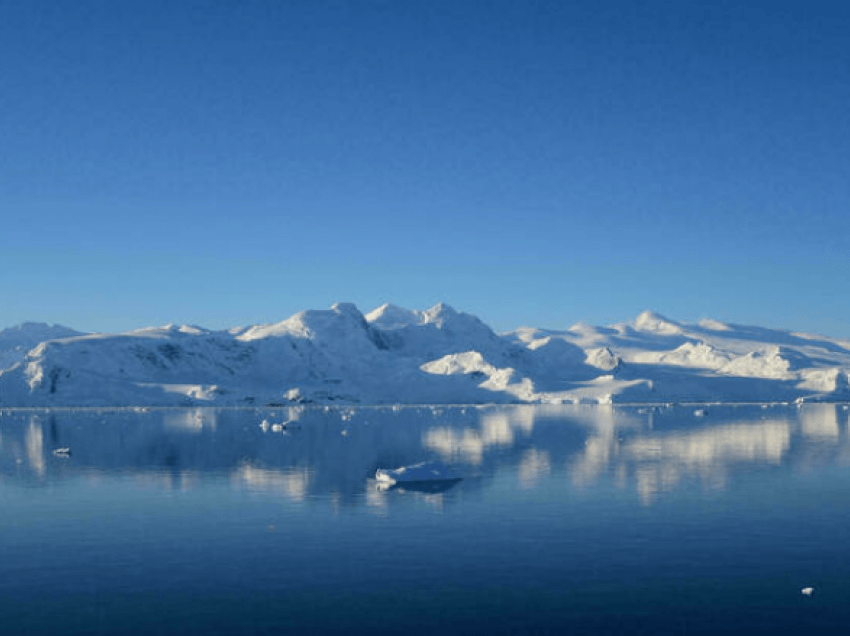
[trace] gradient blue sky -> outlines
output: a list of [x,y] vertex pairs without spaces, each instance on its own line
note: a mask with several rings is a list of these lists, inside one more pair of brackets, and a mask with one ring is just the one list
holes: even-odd
[[630,319],[647,307],[686,322],[704,317],[850,336],[850,213],[850,3],[811,1],[472,1],[426,0],[339,2],[40,1],[6,0],[0,11],[0,328],[30,319],[57,322],[85,330],[121,330],[170,321],[216,327],[280,320],[299,310],[349,299],[366,311],[385,301],[421,309],[441,300],[474,313],[501,331],[524,324],[563,328],[580,319],[597,325]]

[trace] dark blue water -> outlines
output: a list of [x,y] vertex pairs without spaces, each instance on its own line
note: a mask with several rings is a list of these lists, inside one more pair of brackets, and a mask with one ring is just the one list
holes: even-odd
[[[656,409],[589,407],[91,411],[7,411],[0,416],[0,634],[36,634],[585,634],[845,633],[850,621],[850,439],[847,410],[841,405],[711,407],[703,418],[684,406]],[[380,490],[371,478],[378,467],[392,468],[425,460],[443,460],[465,478],[440,492],[411,489]],[[56,448],[70,448],[70,456],[53,455]],[[283,432],[272,425],[289,421]]]

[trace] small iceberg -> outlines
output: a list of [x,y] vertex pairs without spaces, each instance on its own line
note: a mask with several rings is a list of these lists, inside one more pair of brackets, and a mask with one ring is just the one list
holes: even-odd
[[431,495],[440,494],[449,490],[458,484],[462,480],[459,478],[454,479],[434,481],[414,481],[397,483],[385,482],[377,482],[376,489],[381,492],[397,491],[404,493],[410,492]]
[[389,485],[431,482],[455,482],[463,479],[448,467],[439,462],[424,462],[419,464],[393,469],[377,469],[375,479],[380,483]]
[[814,593],[814,588],[812,587],[806,587],[801,590],[801,593],[806,596],[810,596]]
[[258,427],[265,433],[270,430],[274,433],[283,433],[292,428],[300,428],[300,426],[292,426],[291,421],[286,421],[278,423],[274,423],[264,418]]

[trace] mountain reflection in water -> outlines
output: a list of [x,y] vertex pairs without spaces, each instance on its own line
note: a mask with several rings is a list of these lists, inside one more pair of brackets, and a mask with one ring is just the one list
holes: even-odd
[[[379,633],[430,634],[662,634],[843,633],[850,622],[850,548],[843,539],[850,499],[848,411],[844,405],[767,405],[690,407],[567,406],[224,409],[0,410],[0,612],[3,634],[84,636]],[[462,481],[378,488],[375,471],[425,462],[441,461]]]
[[[550,479],[567,479],[579,491],[608,480],[616,488],[634,491],[641,502],[648,505],[687,482],[695,482],[712,492],[727,488],[737,472],[784,465],[799,471],[808,466],[850,462],[847,407],[843,405],[815,404],[801,406],[713,406],[706,417],[696,417],[693,408],[682,406],[658,407],[564,406],[471,407],[299,408],[241,410],[213,409],[4,411],[0,417],[0,478],[8,484],[42,485],[68,479],[94,479],[111,474],[134,475],[166,488],[189,490],[207,478],[226,476],[235,489],[278,495],[292,502],[328,500],[349,505],[373,505],[375,497],[366,483],[378,467],[399,466],[437,458],[469,478],[455,490],[471,493],[485,488],[494,477],[511,475],[527,491]],[[54,456],[55,448],[71,448],[71,457]]]

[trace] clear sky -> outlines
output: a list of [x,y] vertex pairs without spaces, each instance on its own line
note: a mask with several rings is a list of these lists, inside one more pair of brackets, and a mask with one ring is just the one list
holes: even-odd
[[427,0],[338,2],[308,1],[0,1],[0,328],[30,319],[65,324],[83,330],[122,330],[166,322],[193,323],[213,328],[280,320],[297,311],[348,299],[367,311],[384,302],[420,309],[442,300],[477,315],[500,331],[524,324],[563,329],[579,319],[596,325],[628,320],[647,307],[686,322],[706,317],[850,337],[850,3],[813,0],[517,1]]

